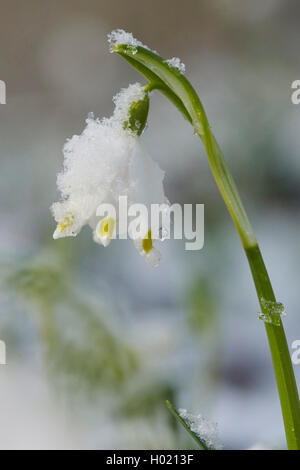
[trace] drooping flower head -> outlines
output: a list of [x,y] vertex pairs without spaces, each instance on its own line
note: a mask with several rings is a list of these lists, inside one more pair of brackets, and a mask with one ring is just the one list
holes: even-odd
[[[53,235],[55,239],[68,236],[76,236],[84,225],[88,225],[92,228],[94,240],[104,246],[108,245],[113,237],[124,235],[121,230],[116,216],[104,216],[102,209],[106,203],[117,207],[121,196],[127,196],[128,205],[139,203],[149,207],[153,203],[160,204],[165,203],[165,198],[163,184],[164,173],[148,154],[140,141],[139,136],[145,126],[149,103],[149,98],[142,85],[136,83],[123,90],[114,98],[115,110],[111,118],[95,119],[91,114],[86,121],[86,126],[81,135],[76,135],[66,142],[63,150],[64,156],[64,168],[57,178],[57,184],[62,200],[53,204],[51,208],[54,217],[58,225]],[[146,222],[144,230],[134,242],[140,254],[144,255],[149,265],[156,266],[160,263],[160,255],[153,245],[151,234],[151,229]]]

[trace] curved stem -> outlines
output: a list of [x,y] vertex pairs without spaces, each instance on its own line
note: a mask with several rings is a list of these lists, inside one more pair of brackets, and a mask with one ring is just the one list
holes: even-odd
[[207,117],[199,97],[187,79],[177,70],[172,67],[158,55],[142,47],[133,48],[125,44],[114,47],[116,51],[150,80],[152,89],[156,88],[163,92],[192,124],[195,130],[202,140],[206,149],[211,169],[218,187],[239,234],[248,259],[262,312],[265,323],[277,384],[281,405],[288,447],[292,450],[300,450],[300,408],[298,391],[285,333],[273,290],[260,250],[230,171],[219,147],[211,131]]
[[[281,318],[279,318],[279,324],[265,323],[265,326],[272,356],[282,410],[288,446],[290,450],[300,450],[300,408],[298,391],[288,346]],[[275,297],[269,277],[258,245],[245,249],[252,273],[257,293],[263,313],[268,313],[266,310],[266,302],[276,302]]]
[[276,311],[277,304],[269,276],[256,240],[234,183],[224,158],[213,136],[205,136],[203,140],[208,154],[211,168],[220,191],[239,233],[250,267],[262,313],[266,319],[265,326],[269,343],[281,405],[288,448],[294,450],[300,450],[300,408],[298,391],[285,333],[280,314],[280,310]]
[[285,332],[279,312],[276,312],[276,300],[270,279],[257,242],[235,184],[222,153],[209,127],[204,126],[204,134],[202,138],[208,155],[210,165],[217,184],[238,231],[249,263],[255,286],[262,313],[267,320],[265,324],[281,405],[288,448],[294,450],[300,450],[300,407],[299,396]]
[[219,147],[209,128],[204,128],[205,132],[202,138],[208,155],[210,165],[216,182],[239,233],[250,267],[262,313],[267,320],[265,324],[281,405],[288,448],[294,450],[300,450],[300,405],[298,391],[286,337],[280,314],[280,312],[276,312],[276,300],[268,273],[255,237],[231,174]]

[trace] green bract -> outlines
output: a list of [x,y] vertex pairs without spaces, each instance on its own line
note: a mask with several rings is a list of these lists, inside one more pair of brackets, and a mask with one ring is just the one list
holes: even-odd
[[149,106],[149,96],[147,92],[144,99],[133,103],[132,104],[129,110],[129,117],[128,121],[125,121],[123,125],[124,129],[128,129],[139,136],[141,135],[146,125],[148,116]]

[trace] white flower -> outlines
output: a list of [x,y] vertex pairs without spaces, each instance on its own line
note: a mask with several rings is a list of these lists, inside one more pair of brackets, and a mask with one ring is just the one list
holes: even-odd
[[150,266],[155,267],[159,266],[159,265],[161,261],[161,255],[159,251],[153,246],[153,243],[151,234],[151,230],[149,230],[145,236],[140,238],[137,238],[134,242],[136,248],[140,254],[140,255],[144,256],[147,262]]
[[[145,93],[143,87],[139,84],[134,84],[123,90],[114,98],[115,110],[112,118],[99,120],[91,116],[87,119],[85,128],[81,135],[72,137],[64,146],[64,170],[58,175],[57,185],[62,197],[62,201],[53,204],[51,209],[55,219],[58,224],[53,236],[55,239],[68,236],[76,236],[84,225],[89,225],[93,230],[93,237],[95,241],[105,246],[117,235],[121,235],[118,222],[115,217],[103,217],[100,208],[104,204],[112,204],[117,208],[120,196],[127,196],[129,204],[140,203],[149,207],[153,203],[161,204],[165,202],[163,183],[164,173],[148,154],[140,141],[139,137],[124,124],[129,122],[129,111],[132,104],[145,99]],[[145,255],[147,261],[154,266],[158,266],[160,259],[160,253],[154,248],[148,227],[139,240],[133,240],[139,252]]]

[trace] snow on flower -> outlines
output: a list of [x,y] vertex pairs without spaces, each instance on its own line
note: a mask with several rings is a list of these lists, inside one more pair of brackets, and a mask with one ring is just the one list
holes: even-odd
[[[129,114],[131,106],[145,99],[145,92],[141,84],[136,83],[123,90],[114,98],[115,110],[111,118],[95,119],[91,114],[86,121],[86,126],[81,135],[76,135],[66,142],[63,150],[64,156],[64,168],[57,178],[57,184],[62,200],[53,204],[51,210],[57,223],[57,227],[53,235],[54,239],[69,236],[76,236],[84,225],[88,225],[92,228],[94,241],[107,247],[113,237],[122,235],[116,215],[104,217],[100,208],[105,204],[110,204],[117,208],[120,196],[126,196],[129,204],[143,204],[148,208],[152,203],[161,204],[166,202],[163,185],[164,173],[147,153],[136,132],[132,131],[127,125],[130,118]],[[146,222],[145,229],[134,242],[138,250],[150,265],[157,266],[160,261],[160,254],[153,246],[150,229]]]

